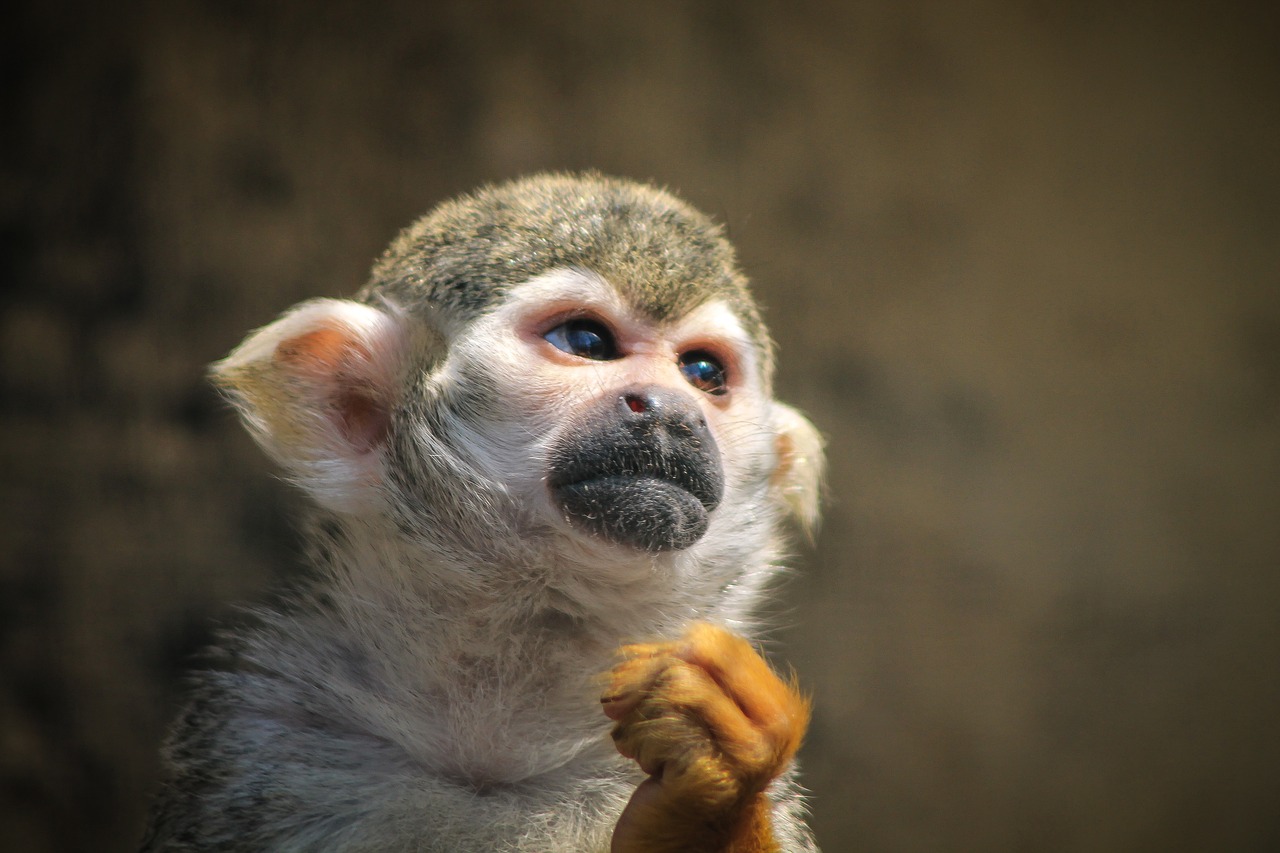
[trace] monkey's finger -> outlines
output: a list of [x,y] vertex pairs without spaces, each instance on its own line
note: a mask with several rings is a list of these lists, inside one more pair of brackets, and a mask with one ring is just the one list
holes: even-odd
[[809,704],[792,683],[785,682],[746,640],[720,627],[699,622],[691,627],[686,636],[687,644],[681,655],[684,659],[708,672],[710,676],[737,704],[748,718],[767,732],[779,750],[789,754],[797,749],[809,716]]
[[670,657],[633,657],[618,664],[605,676],[606,685],[601,698],[602,707],[606,715],[611,719],[617,720],[629,713],[650,689],[661,672],[675,659]]
[[642,771],[658,780],[670,791],[690,774],[690,769],[702,764],[702,772],[693,774],[699,778],[725,774],[727,770],[725,763],[715,752],[705,730],[690,717],[677,714],[662,717],[638,721],[633,724],[616,726],[613,732],[616,746],[620,754],[635,761]]
[[774,745],[742,711],[705,670],[677,659],[659,675],[651,689],[619,721],[614,738],[623,754],[636,759],[649,773],[673,759],[679,764],[709,752],[722,757],[745,773],[753,775],[772,770]]
[[601,700],[610,719],[615,719],[626,710],[619,710],[619,703],[626,703],[629,698],[634,699],[636,694],[648,689],[657,673],[667,665],[667,661],[686,646],[685,640],[628,644],[620,647],[616,653],[620,660],[610,671],[601,677],[605,685]]

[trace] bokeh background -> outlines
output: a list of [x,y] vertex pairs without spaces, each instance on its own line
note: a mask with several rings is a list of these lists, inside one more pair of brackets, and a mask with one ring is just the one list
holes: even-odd
[[1280,23],[1274,4],[1057,2],[649,2],[137,2],[98,4],[24,0],[2,15],[0,364],[0,850],[128,851],[137,840],[164,726],[180,702],[182,669],[213,627],[297,570],[296,497],[279,481],[204,381],[204,366],[298,299],[351,293],[395,231],[445,196],[533,170],[593,167],[670,186],[728,226],[781,347],[780,394],[807,411],[830,439],[829,512],[815,548],[799,548],[796,577],[781,592],[773,650],[796,665],[818,705],[804,760],[818,837],[828,851],[1256,851],[1280,849]]

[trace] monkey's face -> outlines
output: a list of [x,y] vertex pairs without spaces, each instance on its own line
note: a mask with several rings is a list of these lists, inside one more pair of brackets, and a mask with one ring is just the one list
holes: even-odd
[[648,552],[686,549],[704,537],[726,495],[766,487],[774,456],[773,437],[766,425],[761,355],[727,304],[712,300],[673,322],[658,322],[627,305],[601,276],[578,270],[557,270],[516,288],[511,302],[474,324],[453,346],[454,382],[487,386],[489,428],[480,456],[495,461],[499,476],[528,504],[545,507],[544,518],[574,534]]
[[214,370],[257,439],[324,508],[373,528],[389,527],[440,562],[476,573],[489,566],[564,566],[569,579],[615,564],[626,581],[637,567],[666,567],[722,592],[738,580],[739,569],[777,547],[777,521],[789,513],[806,528],[816,520],[822,442],[807,420],[769,394],[767,338],[728,245],[710,221],[662,191],[597,177],[542,176],[493,188],[442,206],[397,237],[357,301],[321,299],[305,302],[251,336]]

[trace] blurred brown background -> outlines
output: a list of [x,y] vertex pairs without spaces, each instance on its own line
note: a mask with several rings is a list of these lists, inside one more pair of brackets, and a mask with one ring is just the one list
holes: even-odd
[[783,595],[776,646],[818,697],[805,763],[817,834],[827,851],[1256,851],[1280,849],[1280,32],[1274,4],[812,2],[470,3],[167,2],[76,5],[52,1],[3,14],[3,288],[0,303],[0,850],[130,850],[139,830],[164,725],[179,701],[182,668],[215,624],[295,570],[294,498],[203,381],[204,366],[297,299],[351,293],[394,231],[447,195],[536,169],[591,167],[669,185],[729,226],[782,348],[781,395],[807,411],[830,438],[830,506],[820,539]]

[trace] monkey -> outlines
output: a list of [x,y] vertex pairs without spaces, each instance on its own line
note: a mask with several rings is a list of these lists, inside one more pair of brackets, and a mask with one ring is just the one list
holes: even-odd
[[163,774],[141,847],[142,851],[547,851],[797,853],[816,851],[793,758],[808,724],[809,703],[792,678],[777,675],[754,645],[760,603],[780,572],[790,533],[816,524],[824,452],[820,435],[802,414],[772,397],[774,347],[723,228],[665,190],[593,172],[543,174],[489,186],[441,205],[397,236],[353,299],[309,299],[254,333],[210,370],[257,442],[311,501],[305,536],[310,575],[215,642],[165,745]]

